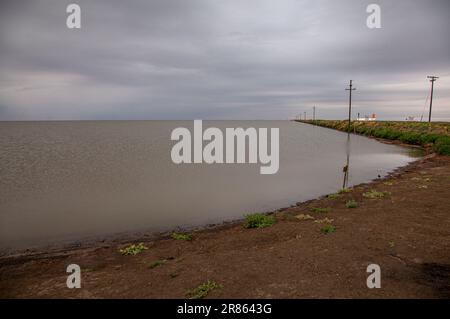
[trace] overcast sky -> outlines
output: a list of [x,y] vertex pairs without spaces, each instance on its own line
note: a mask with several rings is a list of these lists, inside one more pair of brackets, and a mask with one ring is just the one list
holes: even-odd
[[[426,75],[437,75],[434,108],[434,118],[450,118],[450,0],[350,0],[346,1],[326,0],[93,0],[52,1],[34,0],[0,1],[0,120],[118,119],[287,119],[317,106],[317,116],[321,118],[345,118],[348,98],[345,88],[352,78],[357,89],[354,95],[354,115],[376,113],[380,119],[403,119],[408,115],[419,117],[424,111],[430,86]],[[380,4],[382,11],[382,29],[369,29],[366,25],[366,6],[371,3]],[[66,24],[66,6],[73,2],[81,6],[81,29],[67,29]]]

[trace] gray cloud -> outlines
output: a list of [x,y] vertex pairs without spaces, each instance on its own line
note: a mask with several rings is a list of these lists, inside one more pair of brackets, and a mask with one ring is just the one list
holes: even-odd
[[[252,0],[216,1],[202,0],[114,1],[110,0],[38,1],[19,0],[0,3],[0,120],[63,119],[180,119],[191,118],[214,119],[281,119],[291,117],[317,105],[319,116],[327,118],[345,117],[347,96],[344,89],[351,77],[359,90],[355,93],[355,112],[376,113],[383,119],[401,119],[408,115],[422,114],[429,87],[426,76],[432,72],[440,76],[436,92],[435,116],[450,119],[450,41],[448,36],[450,4],[447,0],[358,1],[312,0]],[[68,30],[65,25],[67,4],[77,2],[82,8],[82,30]],[[383,29],[371,30],[366,27],[366,6],[373,2],[381,4]]]

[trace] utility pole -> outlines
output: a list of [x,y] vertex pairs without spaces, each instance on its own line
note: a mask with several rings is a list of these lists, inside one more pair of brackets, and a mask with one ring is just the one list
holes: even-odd
[[345,89],[349,91],[349,107],[348,124],[348,132],[350,132],[351,120],[351,115],[352,97],[352,91],[356,90],[356,88],[353,88],[352,80],[350,80],[349,88],[347,89]]
[[315,118],[316,106],[313,106],[313,119],[315,122]]
[[432,82],[431,89],[430,105],[429,112],[429,123],[431,123],[432,105],[433,100],[434,82],[440,77],[433,76],[429,76],[426,78],[430,79],[431,84]]
[[304,111],[304,119],[306,122],[306,111]]

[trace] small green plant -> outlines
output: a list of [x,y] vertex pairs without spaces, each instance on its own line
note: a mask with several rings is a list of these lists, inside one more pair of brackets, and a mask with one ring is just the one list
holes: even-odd
[[315,208],[311,208],[311,211],[315,213],[327,213],[331,210],[330,208],[314,207]]
[[212,290],[222,288],[222,285],[215,283],[217,282],[211,281],[207,281],[196,288],[187,292],[185,296],[191,299],[201,299],[207,296]]
[[344,188],[340,190],[339,189],[339,194],[341,194],[350,193],[351,191],[352,190],[348,188]]
[[157,260],[153,262],[149,265],[150,270],[151,269],[153,269],[157,267],[161,266],[166,263],[167,260]]
[[192,236],[191,234],[187,233],[173,233],[172,236],[172,238],[176,240],[187,241],[191,241],[193,237]]
[[321,232],[325,234],[330,234],[335,232],[336,231],[336,227],[332,225],[327,225],[321,228]]
[[391,193],[389,192],[384,191],[382,192],[374,190],[372,190],[363,194],[363,197],[371,199],[383,198],[383,197],[391,195]]
[[395,246],[395,242],[393,241],[389,241],[388,244],[390,248],[394,248]]
[[332,199],[338,199],[340,196],[341,195],[336,193],[334,194],[329,194],[327,197],[327,198]]
[[247,229],[258,228],[263,228],[272,226],[276,221],[276,219],[272,216],[259,213],[254,214],[246,215],[243,227]]
[[347,208],[351,209],[356,208],[358,207],[358,203],[354,200],[349,200],[351,201],[347,201],[346,206]]
[[121,253],[124,255],[136,255],[148,249],[143,243],[138,243],[140,244],[133,244],[123,249],[120,249],[120,253]]

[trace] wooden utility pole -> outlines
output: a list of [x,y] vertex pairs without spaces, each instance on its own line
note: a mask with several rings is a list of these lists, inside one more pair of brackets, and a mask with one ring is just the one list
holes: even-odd
[[352,91],[356,90],[356,88],[353,88],[352,80],[350,80],[349,88],[347,89],[345,89],[349,91],[349,106],[348,123],[348,132],[350,132],[351,120],[351,115],[352,97]]
[[431,123],[432,105],[433,100],[434,82],[440,77],[433,76],[429,76],[426,78],[429,78],[431,83],[432,83],[431,88],[430,106],[429,111],[429,123]]
[[313,119],[315,122],[315,118],[316,106],[313,106]]

